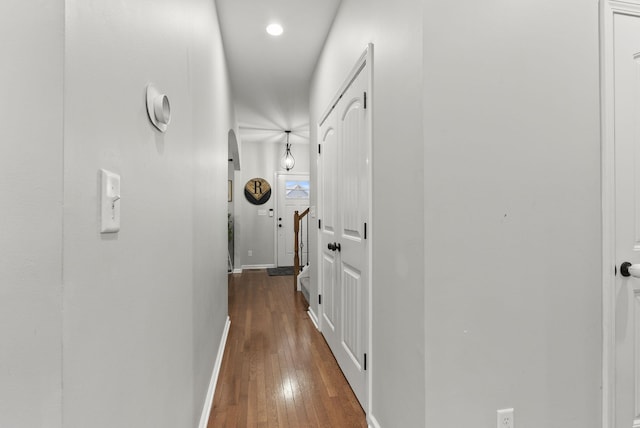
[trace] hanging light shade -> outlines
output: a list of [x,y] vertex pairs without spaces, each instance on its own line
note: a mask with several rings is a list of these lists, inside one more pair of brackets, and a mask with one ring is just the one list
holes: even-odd
[[286,171],[290,171],[295,166],[295,160],[291,153],[291,145],[289,141],[290,130],[286,130],[286,146],[285,153],[281,161],[281,165]]

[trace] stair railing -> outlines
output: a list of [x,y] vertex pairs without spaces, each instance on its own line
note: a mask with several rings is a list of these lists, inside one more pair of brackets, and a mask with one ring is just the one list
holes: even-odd
[[294,291],[298,290],[297,289],[297,279],[300,272],[299,244],[299,240],[300,226],[303,219],[309,212],[309,207],[301,213],[300,215],[298,211],[294,211]]

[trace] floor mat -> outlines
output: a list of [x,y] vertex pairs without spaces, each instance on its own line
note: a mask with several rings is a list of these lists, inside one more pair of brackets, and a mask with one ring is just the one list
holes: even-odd
[[286,267],[267,268],[267,272],[269,276],[280,276],[293,275],[294,273],[294,268],[293,266],[289,266],[287,267]]

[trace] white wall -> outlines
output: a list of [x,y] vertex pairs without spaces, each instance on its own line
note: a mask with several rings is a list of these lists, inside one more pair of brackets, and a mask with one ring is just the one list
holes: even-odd
[[426,427],[495,426],[496,408],[515,407],[517,427],[574,428],[600,427],[601,327],[601,248],[599,168],[598,1],[554,0],[507,2],[479,2],[471,0],[454,2],[424,1],[424,59],[426,306]]
[[[227,314],[226,244],[227,134],[233,124],[226,68],[213,1],[203,0],[144,0],[133,2],[115,2],[100,0],[67,0],[66,23],[64,199],[64,413],[65,427],[104,427],[127,426],[180,427],[197,426]],[[121,231],[116,235],[99,235],[97,171],[102,168],[121,174]],[[166,134],[160,134],[150,125],[145,108],[145,87],[150,80],[169,96],[173,118]]]
[[[275,188],[276,184],[274,180],[276,172],[287,172],[281,168],[280,163],[285,151],[285,143],[243,141],[242,145],[241,170],[236,172],[234,186],[236,233],[236,243],[237,247],[235,267],[273,265],[275,261],[275,246],[274,237],[275,217],[263,216],[258,216],[258,210],[276,209]],[[272,195],[268,202],[262,205],[254,205],[247,201],[244,195],[244,187],[248,180],[258,177],[266,179],[272,187]],[[295,166],[291,173],[305,173],[309,172],[308,144],[292,145],[291,150],[295,160]],[[248,250],[252,250],[252,256],[248,256]]]
[[[370,413],[382,427],[420,427],[424,426],[424,276],[422,265],[424,261],[423,238],[424,214],[423,193],[422,94],[420,90],[422,79],[422,21],[420,0],[404,0],[392,2],[384,0],[344,0],[338,13],[315,72],[311,88],[311,127],[312,205],[317,204],[317,124],[346,77],[370,41],[374,44],[373,110],[373,213],[371,235],[373,250],[373,336],[371,364],[373,395]],[[310,292],[312,308],[317,312],[317,277],[318,255],[315,241],[310,243],[311,260],[317,260],[312,268]]]
[[[187,15],[187,21],[195,24],[189,45],[189,78],[191,82],[189,94],[192,102],[192,126],[195,149],[193,162],[194,178],[194,194],[192,202],[194,207],[193,241],[194,257],[193,263],[194,279],[192,299],[193,305],[193,338],[194,422],[201,414],[213,367],[228,313],[227,280],[227,207],[225,202],[228,198],[228,130],[236,128],[235,118],[225,56],[215,7],[213,1],[199,0],[191,6],[193,10]],[[186,7],[185,1],[175,1],[181,7]]]
[[61,427],[61,370],[62,244],[62,155],[63,139],[62,116],[63,111],[62,92],[64,25],[64,2],[60,0],[45,0],[37,1],[9,0],[0,2],[0,45],[4,61],[0,69],[0,118],[1,152],[0,157],[2,213],[0,221],[0,426],[18,428]]

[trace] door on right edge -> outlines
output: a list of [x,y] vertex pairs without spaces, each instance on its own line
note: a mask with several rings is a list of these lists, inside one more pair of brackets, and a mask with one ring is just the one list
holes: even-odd
[[628,15],[616,14],[614,24],[615,32],[614,53],[615,111],[614,115],[615,143],[615,239],[616,263],[619,271],[616,276],[615,305],[615,428],[640,428],[640,279],[628,274],[622,265],[623,263],[640,264],[640,18]]
[[321,311],[323,321],[322,331],[338,363],[362,406],[366,409],[366,391],[365,354],[367,335],[369,330],[367,308],[369,288],[368,269],[368,242],[365,235],[369,205],[369,130],[370,110],[366,108],[366,93],[368,89],[368,72],[366,63],[345,91],[333,110],[321,125],[319,131],[322,150],[320,179],[322,188],[321,237],[322,304]]

